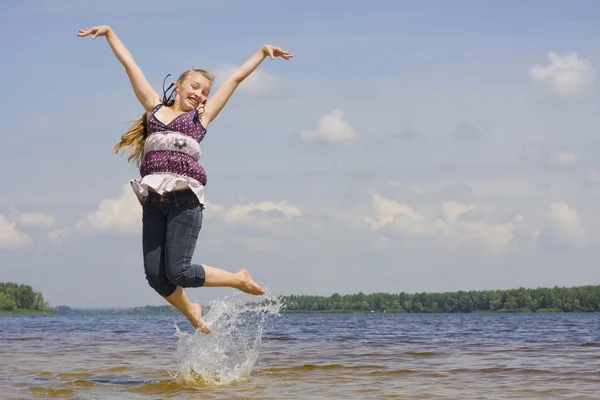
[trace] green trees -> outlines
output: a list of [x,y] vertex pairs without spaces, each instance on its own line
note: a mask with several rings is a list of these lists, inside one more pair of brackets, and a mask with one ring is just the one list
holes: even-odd
[[283,296],[287,311],[331,311],[362,312],[366,311],[383,312],[427,313],[440,312],[450,313],[491,312],[505,312],[528,311],[534,312],[555,311],[571,312],[578,311],[588,312],[593,311],[600,311],[600,285],[589,285],[585,286],[566,288],[562,287],[530,289],[522,288],[506,290],[480,291],[466,291],[435,293],[418,293],[410,294],[403,292],[398,294],[380,293],[375,293],[367,295],[363,293],[343,295],[335,293],[331,297],[299,295]]
[[[361,293],[342,295],[334,293],[330,296],[298,295],[281,296],[287,311],[330,312],[392,312],[415,313],[460,313],[483,312],[541,312],[550,311],[573,312],[593,312],[600,311],[600,285],[586,285],[588,286],[568,287],[540,288],[531,289],[523,288],[504,290],[470,291],[419,293],[375,293],[369,294]],[[29,310],[50,310],[42,294],[33,290],[31,286],[8,282],[0,283],[0,311]],[[174,312],[174,308],[169,305],[136,307],[122,311],[129,313],[155,313]],[[77,312],[66,306],[60,306],[55,310],[60,313]]]
[[0,283],[0,311],[11,311],[19,309],[36,310],[48,309],[48,305],[44,300],[43,295],[39,292],[33,290],[31,286],[27,285],[18,284],[10,282]]

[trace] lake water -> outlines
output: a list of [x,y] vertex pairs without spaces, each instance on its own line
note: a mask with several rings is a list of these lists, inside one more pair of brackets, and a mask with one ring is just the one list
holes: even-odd
[[600,313],[500,314],[279,314],[278,304],[260,308],[222,301],[214,304],[207,318],[214,330],[212,335],[194,334],[183,319],[176,315],[0,315],[0,399],[72,398],[78,399],[451,399],[600,399]]

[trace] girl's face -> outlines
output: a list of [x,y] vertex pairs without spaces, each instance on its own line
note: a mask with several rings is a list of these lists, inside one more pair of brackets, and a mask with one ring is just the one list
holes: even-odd
[[209,94],[211,86],[211,82],[206,77],[199,73],[190,73],[178,86],[177,97],[180,107],[185,110],[196,108],[205,102]]

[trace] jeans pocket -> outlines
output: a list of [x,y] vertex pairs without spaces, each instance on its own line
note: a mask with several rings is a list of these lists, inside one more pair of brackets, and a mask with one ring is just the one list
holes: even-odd
[[186,198],[182,199],[178,199],[177,204],[180,208],[185,209],[195,209],[200,206],[200,201],[196,198]]

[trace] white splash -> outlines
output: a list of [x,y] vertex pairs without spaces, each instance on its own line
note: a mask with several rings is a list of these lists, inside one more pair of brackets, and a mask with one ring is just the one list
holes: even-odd
[[174,379],[189,384],[198,384],[203,386],[226,385],[236,382],[247,381],[260,353],[261,338],[268,316],[278,316],[283,304],[279,298],[262,297],[259,302],[254,303],[241,301],[236,295],[222,299],[210,302],[208,312],[202,314],[207,324],[212,330],[212,334],[204,334],[200,332],[189,333],[181,331],[176,324],[176,334],[178,341],[176,354],[178,362],[178,369],[172,373]]

